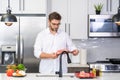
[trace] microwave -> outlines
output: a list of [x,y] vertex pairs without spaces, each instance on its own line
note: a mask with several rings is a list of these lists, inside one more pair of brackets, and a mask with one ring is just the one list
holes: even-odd
[[89,24],[89,29],[88,27],[89,31],[89,35],[88,33],[89,37],[120,37],[120,26],[118,26],[114,23],[112,19],[113,15],[89,15],[88,19],[90,20],[88,20],[89,22],[88,26]]

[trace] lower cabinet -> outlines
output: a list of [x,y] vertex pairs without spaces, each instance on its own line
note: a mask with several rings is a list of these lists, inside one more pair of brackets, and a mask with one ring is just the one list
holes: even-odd
[[68,67],[68,73],[73,73],[82,71],[89,72],[90,71],[89,67]]

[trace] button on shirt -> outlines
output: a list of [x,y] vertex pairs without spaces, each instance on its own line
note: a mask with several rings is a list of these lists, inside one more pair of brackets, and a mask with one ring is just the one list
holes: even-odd
[[[34,49],[34,56],[38,58],[41,60],[40,61],[39,70],[40,73],[56,73],[54,72],[59,71],[59,55],[58,58],[54,59],[51,58],[47,59],[40,59],[40,55],[42,53],[40,52],[45,52],[50,54],[57,51],[57,50],[64,49],[68,49],[70,51],[74,51],[72,50],[77,49],[73,43],[72,42],[72,41],[67,34],[63,31],[59,29],[57,33],[55,35],[51,34],[49,28],[46,29],[38,34],[38,35],[35,42]],[[63,54],[62,57],[62,67],[63,73],[66,73],[67,71],[67,58],[66,54]]]

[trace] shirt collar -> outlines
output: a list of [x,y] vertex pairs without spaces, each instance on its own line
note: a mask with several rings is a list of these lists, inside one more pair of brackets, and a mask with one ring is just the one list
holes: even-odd
[[[47,29],[47,33],[50,34],[52,33],[50,31],[48,27]],[[61,28],[60,30],[59,28],[56,34],[59,34],[61,32]]]

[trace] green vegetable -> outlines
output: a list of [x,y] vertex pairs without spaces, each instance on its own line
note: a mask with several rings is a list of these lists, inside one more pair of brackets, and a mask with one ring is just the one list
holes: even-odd
[[20,70],[25,70],[25,68],[24,64],[18,64],[17,69]]

